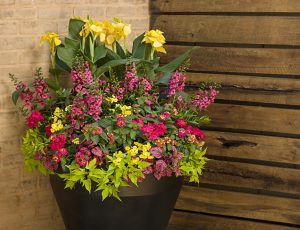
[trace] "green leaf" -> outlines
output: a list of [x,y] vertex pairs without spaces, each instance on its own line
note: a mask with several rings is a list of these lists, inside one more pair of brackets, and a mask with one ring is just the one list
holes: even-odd
[[70,19],[69,24],[69,36],[74,39],[78,40],[80,39],[80,35],[79,34],[82,29],[82,28],[85,23],[82,21],[78,19]]
[[85,179],[87,180],[83,180],[83,184],[87,191],[89,191],[90,194],[91,190],[91,180],[89,179]]
[[78,40],[73,39],[66,37],[65,36],[64,44],[65,42],[65,47],[67,48],[71,48],[75,50],[79,49],[80,45],[80,41]]
[[14,91],[12,94],[12,100],[15,105],[16,105],[16,104],[21,93],[21,90],[16,90],[18,91]]
[[121,45],[117,42],[116,43],[116,52],[121,58],[125,59],[126,57],[125,51],[123,49]]
[[137,58],[142,58],[144,55],[145,49],[145,45],[141,43],[143,42],[142,41],[144,37],[145,33],[142,33],[142,34],[138,36],[138,37],[134,39],[133,43],[132,52],[132,57]]
[[161,84],[168,85],[170,79],[173,73],[172,72],[168,72],[164,74],[156,83],[157,84]]
[[96,70],[95,75],[99,77],[100,76],[106,72],[111,68],[116,67],[122,65],[124,65],[131,62],[138,62],[141,60],[139,59],[120,59],[116,60],[113,60],[106,63]]
[[65,63],[68,67],[72,68],[73,62],[73,60],[75,56],[75,51],[71,48],[66,48],[61,46],[57,48],[57,54],[59,59]]
[[133,140],[135,140],[136,136],[136,131],[132,130],[130,130],[130,138]]
[[99,45],[101,46],[97,46],[94,51],[94,63],[101,59],[102,58],[104,58],[105,57],[107,53],[107,48],[103,45]]
[[97,135],[95,135],[91,137],[91,140],[95,143],[93,144],[98,144],[99,142],[99,136]]
[[111,125],[112,125],[113,122],[112,121],[110,118],[104,118],[100,120],[99,119],[98,123],[101,127],[106,128]]
[[59,85],[55,80],[47,78],[48,79],[45,79],[46,82],[49,88],[55,91],[59,89],[61,87]]
[[105,188],[102,192],[102,201],[103,201],[107,198],[109,193],[108,188]]
[[184,53],[179,56],[175,59],[167,64],[158,68],[157,71],[160,72],[168,73],[173,72],[186,60],[195,49],[198,49],[198,47],[192,47],[192,48],[188,50]]

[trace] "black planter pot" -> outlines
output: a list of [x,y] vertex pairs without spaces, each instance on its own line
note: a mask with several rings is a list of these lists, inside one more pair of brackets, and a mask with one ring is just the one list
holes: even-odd
[[65,183],[59,177],[51,175],[50,180],[52,188],[67,230],[156,230],[165,230],[181,188],[182,182],[182,178],[170,177],[165,177],[158,181],[152,176],[148,176],[143,183],[140,183],[138,188],[134,187],[124,187],[120,192],[121,202],[112,197],[106,199],[102,202],[100,192],[93,192],[90,194],[80,186],[78,186],[72,190],[64,189]]

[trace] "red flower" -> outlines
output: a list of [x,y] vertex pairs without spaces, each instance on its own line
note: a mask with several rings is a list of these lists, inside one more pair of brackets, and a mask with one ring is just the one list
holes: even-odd
[[43,121],[45,119],[44,116],[42,116],[41,112],[37,111],[33,111],[35,112],[32,112],[30,116],[26,119],[27,121],[28,127],[31,128],[36,128],[38,126],[38,122],[41,121]]
[[50,146],[51,150],[56,151],[60,150],[62,147],[63,149],[66,143],[66,136],[63,134],[57,134],[59,135],[54,135],[52,138],[52,140],[50,144],[49,143],[49,148]]
[[183,128],[187,127],[187,123],[182,119],[176,119],[175,122],[178,127]]
[[198,128],[192,127],[193,126],[189,126],[188,125],[187,130],[190,134],[194,135],[199,138],[203,140],[205,139],[205,135],[203,131]]
[[159,137],[164,135],[166,133],[167,127],[162,123],[150,123],[143,125],[141,128],[141,130],[145,136],[147,136],[149,140],[155,140]]

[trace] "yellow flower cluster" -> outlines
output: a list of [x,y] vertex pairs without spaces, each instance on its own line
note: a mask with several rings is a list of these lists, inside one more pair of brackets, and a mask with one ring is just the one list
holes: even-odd
[[121,110],[121,114],[125,116],[131,115],[133,113],[131,111],[132,107],[131,106],[127,106],[125,105],[121,106],[120,104],[116,104],[116,108],[120,108]]
[[113,22],[106,20],[102,22],[89,19],[81,20],[85,22],[85,24],[82,29],[79,36],[86,37],[90,34],[92,34],[92,35],[95,40],[98,36],[100,40],[100,41],[105,43],[107,45],[112,45],[115,41],[124,40],[131,32],[131,25],[125,23],[120,19],[115,17]]
[[54,119],[50,130],[52,133],[62,130],[64,127],[61,119],[64,118],[64,114],[63,110],[62,110],[58,107],[57,106],[53,114],[54,115]]
[[146,144],[142,144],[138,142],[134,142],[134,144],[141,153],[139,156],[141,159],[153,159],[154,157],[155,156],[151,155],[150,151],[151,147],[150,143],[148,141]]
[[50,46],[51,54],[54,55],[55,53],[55,47],[60,45],[61,43],[61,39],[60,41],[59,35],[53,32],[48,32],[48,33],[42,36],[40,40],[40,43],[44,42],[42,41],[46,41],[48,42]]
[[118,100],[113,94],[112,97],[109,97],[105,98],[106,101],[111,104],[118,102]]
[[73,143],[77,145],[81,142],[80,141],[78,137],[74,139],[73,138],[72,143]]
[[159,52],[166,53],[166,51],[163,47],[163,44],[165,44],[165,37],[163,36],[163,32],[157,29],[155,30],[151,30],[146,32],[144,36],[143,42],[151,44],[155,51]]
[[113,155],[113,158],[112,162],[116,165],[120,165],[121,162],[124,157],[124,153],[121,151],[117,151],[119,152],[115,152]]

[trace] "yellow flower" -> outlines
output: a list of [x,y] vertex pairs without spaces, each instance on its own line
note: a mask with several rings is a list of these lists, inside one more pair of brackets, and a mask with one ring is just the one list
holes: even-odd
[[63,110],[58,107],[56,107],[54,113],[53,113],[55,117],[59,118],[63,118],[64,117],[64,113]]
[[63,129],[64,127],[61,120],[58,120],[52,124],[51,127],[50,131],[53,133],[59,131]]
[[129,24],[124,23],[120,18],[116,18],[115,16],[114,21],[114,23],[112,23],[113,29],[114,27],[114,32],[116,36],[116,40],[122,40],[128,37],[128,36],[131,32],[131,25]]
[[106,101],[111,104],[114,103],[118,102],[118,100],[113,94],[112,97],[109,97],[105,98]]
[[115,165],[119,165],[121,162],[123,158],[123,154],[124,155],[122,151],[117,151],[119,152],[115,152],[113,155],[113,159],[112,161]]
[[163,36],[163,32],[157,29],[155,30],[151,30],[146,32],[144,36],[143,42],[151,44],[155,51],[159,52],[166,53],[166,51],[163,47],[163,44],[165,44],[165,37]]
[[137,163],[141,160],[139,159],[141,158],[137,157],[133,159],[132,160],[133,165],[134,164],[139,164]]
[[40,39],[40,45],[43,41],[47,41],[48,42],[50,46],[51,54],[53,57],[55,54],[55,47],[59,46],[61,43],[61,39],[60,41],[59,35],[53,32],[48,32],[47,34],[43,35]]
[[125,105],[121,107],[122,115],[127,116],[127,115],[131,115],[132,114],[131,110],[131,106],[127,106]]
[[74,139],[73,138],[72,143],[73,143],[78,145],[80,142],[78,137]]

